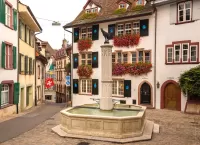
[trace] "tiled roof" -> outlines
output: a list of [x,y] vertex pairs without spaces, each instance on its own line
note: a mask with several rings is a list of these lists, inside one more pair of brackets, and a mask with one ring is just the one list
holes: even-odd
[[146,4],[144,9],[140,11],[132,11],[133,7],[135,6],[136,0],[127,0],[132,4],[128,7],[127,12],[117,15],[112,13],[119,7],[117,2],[120,0],[88,0],[95,3],[96,3],[101,6],[102,9],[100,11],[97,16],[97,17],[90,19],[83,19],[81,18],[82,16],[85,12],[84,8],[75,19],[75,20],[65,25],[64,28],[70,28],[76,26],[80,26],[80,25],[96,23],[112,21],[120,19],[130,18],[137,17],[145,15],[151,14],[155,11],[154,10],[150,3]]
[[67,54],[66,52],[69,50],[71,50],[71,45],[68,45],[66,48],[62,47],[62,48],[56,51],[56,57],[55,58],[57,59],[65,57]]

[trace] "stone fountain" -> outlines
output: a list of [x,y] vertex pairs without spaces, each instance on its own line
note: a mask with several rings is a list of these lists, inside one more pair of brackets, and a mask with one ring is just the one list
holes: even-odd
[[[101,47],[101,62],[102,74],[101,72],[102,78],[101,84],[102,90],[102,96],[99,100],[99,104],[85,104],[85,105],[68,108],[61,111],[61,124],[51,129],[54,131],[54,132],[63,137],[67,137],[89,139],[107,141],[122,143],[145,140],[150,140],[152,136],[153,129],[155,129],[154,123],[145,119],[146,107],[142,106],[134,105],[122,105],[118,104],[114,105],[114,102],[112,98],[112,46],[111,44],[110,46],[107,40]],[[158,125],[156,128],[158,129]]]

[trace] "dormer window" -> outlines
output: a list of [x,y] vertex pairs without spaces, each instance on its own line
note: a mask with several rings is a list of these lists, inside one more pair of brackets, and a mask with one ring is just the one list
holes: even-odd
[[143,5],[143,0],[137,0],[136,5]]
[[125,4],[123,3],[121,4],[119,4],[119,8],[121,9],[125,8]]
[[89,13],[87,14],[92,13],[98,13],[100,11],[100,7],[99,6],[92,2],[89,2],[91,3],[87,3],[84,7],[85,11],[85,13]]

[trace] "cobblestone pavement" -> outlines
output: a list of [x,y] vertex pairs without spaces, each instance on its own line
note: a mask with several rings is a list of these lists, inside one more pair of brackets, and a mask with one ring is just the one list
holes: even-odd
[[[149,141],[130,143],[124,145],[182,145],[199,145],[200,143],[200,115],[191,115],[180,113],[182,112],[163,110],[155,110],[151,109],[153,110],[147,110],[147,119],[151,120],[160,125],[160,133],[158,134],[153,134],[153,139]],[[50,129],[60,123],[60,115],[59,113],[57,114],[35,128],[30,131],[23,134],[13,139],[3,143],[2,145],[77,145],[81,142],[87,142],[91,145],[114,145],[114,143],[97,141],[89,140],[78,139],[66,138],[62,138],[55,134]]]

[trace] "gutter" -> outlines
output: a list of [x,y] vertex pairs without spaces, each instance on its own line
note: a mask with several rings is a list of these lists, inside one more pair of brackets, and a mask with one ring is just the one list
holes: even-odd
[[[18,61],[17,61],[19,65],[19,56],[20,52],[19,54],[20,50],[19,43],[19,30],[20,32],[18,25],[19,27],[19,11],[18,13],[19,6],[17,1],[17,12],[18,16],[17,14],[18,18],[18,20],[17,24],[18,22],[17,27],[17,37],[18,41],[17,39],[18,47],[18,51],[17,58],[18,56]],[[18,64],[17,67],[17,82],[19,82],[19,66]],[[19,111],[19,104],[20,103],[16,104],[16,112],[18,115]],[[20,87],[19,89],[21,89]]]
[[[74,33],[72,29],[72,32],[68,30],[65,30],[67,29],[63,27],[65,31],[66,31],[72,34],[72,39],[71,52],[70,60],[71,68],[70,72],[71,78],[70,82],[71,81],[70,85],[71,89],[71,94],[70,92],[71,98],[70,102],[71,101],[72,104],[74,102],[72,102],[73,94],[73,63],[72,65],[73,61],[72,62],[73,58],[73,44],[74,40],[73,33]],[[72,105],[72,106],[73,106],[74,105]]]
[[[35,73],[34,71],[35,77],[35,106],[37,106],[37,95],[36,82],[36,48],[34,48],[35,50],[35,55],[34,53],[35,59],[35,65],[34,63],[35,67]],[[35,34],[35,37],[36,39],[36,35],[43,33],[41,32],[43,31],[39,32]],[[36,46],[36,43],[35,44]],[[43,99],[43,98],[42,97],[42,99]]]

